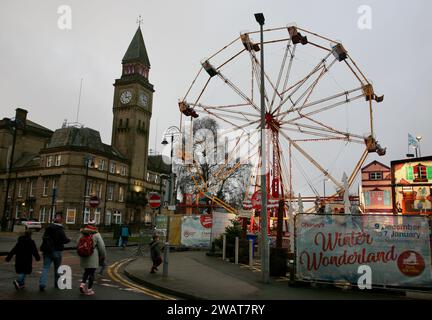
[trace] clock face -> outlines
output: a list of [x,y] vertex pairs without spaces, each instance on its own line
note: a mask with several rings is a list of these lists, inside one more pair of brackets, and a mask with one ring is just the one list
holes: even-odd
[[146,94],[144,92],[140,92],[139,99],[139,101],[142,105],[147,106],[148,102],[148,98]]
[[126,104],[130,102],[132,98],[132,94],[131,91],[125,90],[127,91],[122,92],[120,98],[120,100],[122,104]]

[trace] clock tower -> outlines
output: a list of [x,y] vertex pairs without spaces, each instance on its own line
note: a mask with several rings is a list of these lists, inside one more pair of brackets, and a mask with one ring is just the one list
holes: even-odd
[[150,64],[143,38],[140,27],[139,26],[122,60],[122,74],[120,79],[116,79],[114,85],[113,119],[112,134],[112,146],[116,148],[124,157],[130,161],[130,183],[135,185],[137,181],[144,182],[147,171],[147,166],[150,126],[150,121],[152,113],[153,90],[153,86],[148,80]]

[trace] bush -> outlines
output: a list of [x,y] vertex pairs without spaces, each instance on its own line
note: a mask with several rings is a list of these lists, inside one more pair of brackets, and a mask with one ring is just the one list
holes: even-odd
[[[235,255],[235,241],[236,237],[239,237],[239,263],[247,263],[249,256],[249,242],[245,239],[241,239],[242,231],[242,225],[239,221],[235,220],[231,220],[232,225],[226,227],[225,231],[226,237],[226,257],[229,259],[234,259]],[[223,249],[223,235],[222,235],[214,240],[215,244],[219,249]]]

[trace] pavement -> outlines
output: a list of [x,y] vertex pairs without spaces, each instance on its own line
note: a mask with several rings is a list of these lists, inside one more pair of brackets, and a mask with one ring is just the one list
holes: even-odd
[[[330,285],[310,286],[289,286],[288,278],[271,278],[269,285],[261,282],[261,272],[258,264],[252,267],[245,265],[238,265],[225,261],[220,258],[207,256],[204,251],[185,251],[183,252],[171,252],[169,256],[169,271],[167,279],[162,276],[163,265],[159,265],[159,271],[155,274],[150,274],[151,260],[148,253],[136,259],[127,265],[124,270],[125,275],[135,282],[152,289],[186,299],[207,300],[302,300],[369,300],[408,299],[403,293],[396,294],[392,292],[385,291],[384,293],[368,290],[362,291],[353,289],[343,290]],[[418,296],[413,298],[422,298]]]

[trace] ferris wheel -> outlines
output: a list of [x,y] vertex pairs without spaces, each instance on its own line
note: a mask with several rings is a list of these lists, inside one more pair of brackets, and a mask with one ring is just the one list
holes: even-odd
[[[348,185],[352,185],[369,153],[385,154],[386,150],[379,145],[375,136],[373,112],[376,103],[382,102],[384,97],[376,95],[372,83],[364,74],[340,41],[333,40],[294,25],[264,30],[265,82],[264,88],[260,87],[261,68],[258,53],[261,49],[255,38],[260,31],[245,32],[201,62],[201,66],[186,93],[179,101],[179,108],[183,118],[189,116],[191,120],[205,116],[215,119],[229,136],[230,141],[226,161],[239,155],[239,148],[248,149],[243,158],[253,163],[254,171],[245,198],[249,198],[259,187],[260,158],[267,157],[267,183],[269,195],[274,199],[292,199],[301,192],[306,198],[326,197],[325,186],[328,182],[327,190],[334,190],[329,195],[334,196],[344,189],[341,179],[343,172],[348,173]],[[260,100],[261,88],[265,96],[266,152],[263,156],[259,148],[260,123],[261,119]]]

